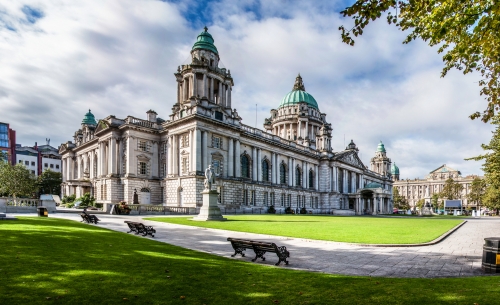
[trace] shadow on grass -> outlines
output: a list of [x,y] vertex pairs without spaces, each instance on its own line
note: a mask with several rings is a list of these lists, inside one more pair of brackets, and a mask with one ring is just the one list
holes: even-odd
[[[67,220],[35,218],[21,218],[15,223],[0,223],[0,239],[3,243],[0,259],[0,304],[34,304],[56,302],[66,304],[115,304],[123,302],[138,304],[249,304],[291,304],[310,303],[321,304],[344,303],[424,304],[487,303],[499,294],[498,278],[487,277],[459,279],[393,279],[339,276],[290,270],[237,261],[189,250],[148,239],[104,229]],[[472,289],[462,287],[473,287],[475,291],[482,291],[480,295],[472,293]],[[455,290],[448,287],[460,287]]]

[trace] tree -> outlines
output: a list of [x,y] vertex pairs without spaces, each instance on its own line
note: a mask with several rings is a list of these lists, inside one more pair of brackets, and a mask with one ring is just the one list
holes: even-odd
[[393,199],[394,207],[402,210],[406,210],[409,209],[409,205],[405,197],[400,195],[399,192],[398,188],[394,187],[393,188]]
[[423,208],[425,203],[425,199],[419,199],[415,206],[416,207],[420,208],[419,209],[419,210],[423,210],[421,209]]
[[475,203],[478,208],[481,204],[486,190],[486,185],[485,180],[482,179],[478,177],[476,177],[472,182],[469,194],[466,196],[469,202]]
[[498,114],[491,120],[491,124],[496,126],[489,144],[482,144],[481,147],[488,153],[471,158],[465,159],[467,160],[484,161],[482,168],[485,174],[484,182],[486,185],[485,194],[483,198],[483,204],[487,207],[493,209],[500,209],[500,118]]
[[37,180],[35,176],[27,169],[21,164],[17,164],[14,166],[8,163],[2,162],[0,165],[0,193],[5,193],[9,196],[13,197],[15,203],[17,203],[17,196],[32,196],[36,192],[37,188]]
[[59,195],[60,193],[60,189],[62,181],[62,174],[58,172],[55,172],[49,169],[46,169],[38,178],[38,185],[41,193],[46,194],[55,194]]
[[460,199],[463,188],[463,185],[459,183],[454,181],[452,178],[448,178],[445,182],[445,184],[442,191],[439,193],[439,197],[445,199],[451,200]]
[[406,44],[418,38],[428,42],[430,46],[439,45],[438,53],[445,52],[443,56],[444,66],[441,74],[442,78],[453,68],[460,70],[465,74],[475,71],[479,72],[482,78],[479,82],[480,89],[480,95],[484,95],[487,101],[487,106],[483,113],[476,112],[469,117],[473,119],[481,117],[482,121],[488,122],[500,108],[500,37],[499,33],[500,23],[500,2],[495,0],[400,0],[357,0],[354,4],[341,12],[344,17],[348,16],[354,18],[354,25],[349,31],[341,25],[340,29],[343,42],[353,46],[355,42],[351,36],[363,35],[363,30],[370,22],[380,18],[387,11],[387,21],[403,31],[409,30],[411,31],[403,42]]
[[441,209],[443,208],[443,201],[439,200],[439,194],[437,193],[432,194],[431,203],[434,208]]

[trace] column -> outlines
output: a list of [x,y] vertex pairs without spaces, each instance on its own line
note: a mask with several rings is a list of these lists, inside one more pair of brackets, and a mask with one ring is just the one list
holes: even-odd
[[[135,152],[134,152],[136,145],[136,139],[133,137],[129,136],[127,140],[128,141],[127,146],[127,154],[126,167],[126,171],[127,175],[131,175],[134,176],[136,173],[137,169]],[[169,154],[166,158],[170,158],[171,154]],[[169,171],[171,167],[169,165]]]
[[[168,142],[167,162],[167,175],[169,175],[173,174],[173,157],[172,159],[173,153],[173,138],[172,136],[168,136]],[[128,153],[127,155],[129,155]]]
[[304,137],[309,137],[308,126],[308,120],[307,122],[306,120],[305,125]]
[[289,128],[289,140],[293,140],[293,132],[292,125],[294,124],[290,123]]
[[314,165],[315,171],[314,169],[315,173],[315,188],[318,192],[319,188],[319,180],[318,182],[319,174],[319,169],[317,165]]
[[112,136],[109,142],[109,173],[112,174],[116,174],[116,173],[117,165],[116,167],[117,161],[117,155],[116,142],[116,138]]
[[153,141],[152,146],[152,152],[153,154],[151,162],[151,175],[153,178],[157,178],[160,176],[159,173],[159,154],[158,143],[157,141]]
[[292,187],[293,186],[295,186],[295,179],[296,181],[295,174],[296,174],[295,167],[295,160],[296,159],[292,158],[291,163],[291,176],[290,176],[292,184],[291,182]]
[[198,95],[198,86],[197,77],[197,73],[193,73],[192,80],[193,78],[193,96],[197,97]]
[[227,98],[226,107],[231,108],[231,95],[232,87],[229,83],[227,93]]
[[191,172],[195,172],[196,170],[196,161],[195,144],[194,135],[195,131],[192,129],[190,130],[189,131],[189,142],[190,150],[189,171]]
[[189,79],[185,78],[183,80],[183,97],[182,101],[184,101],[188,99],[188,80]]
[[207,77],[205,73],[203,75],[203,97],[207,97],[208,91],[208,86]]
[[226,107],[226,84],[223,84],[221,85],[222,91],[220,95],[221,95],[221,106]]
[[343,177],[344,185],[343,190],[344,188],[344,193],[348,194],[348,171],[346,170],[344,171],[343,172]]
[[[123,139],[120,139],[118,143],[118,157],[117,170],[117,174],[124,174],[123,171],[123,165],[122,167],[123,162],[124,146]],[[92,159],[93,159],[91,156],[91,164],[93,164]]]
[[240,151],[240,141],[236,139],[235,142],[235,160],[234,164],[235,168],[235,177],[237,177],[237,178],[241,177],[241,170]]
[[217,98],[217,104],[223,106],[222,102],[222,98],[223,94],[222,93],[223,89],[222,82],[219,81],[218,95]]
[[278,153],[276,153],[275,158],[275,163],[274,161],[275,167],[274,165],[275,174],[276,184],[280,184],[281,183],[280,179],[280,175],[279,168],[280,167],[279,160],[280,158]]
[[276,184],[276,175],[275,171],[276,167],[276,161],[275,163],[276,157],[276,155],[273,151],[271,154],[271,182],[274,184]]
[[262,180],[262,160],[261,153],[262,153],[260,148],[257,148],[257,181],[261,182]]
[[177,135],[172,135],[172,173],[173,175],[177,175],[179,174],[178,169],[178,155],[179,155],[177,143]]
[[252,179],[253,181],[257,181],[257,149],[254,147],[252,147]]
[[210,79],[210,101],[214,102],[214,79],[212,76]]
[[301,122],[299,119],[298,124],[297,137],[300,138],[298,137],[302,137],[301,126]]
[[306,164],[305,160],[302,164],[302,186],[303,188],[307,188],[307,175],[306,168]]
[[100,171],[100,176],[105,176],[106,174],[106,166],[105,168],[106,162],[106,154],[105,152],[106,146],[104,141],[103,140],[100,144],[100,150],[99,155],[100,153],[100,158],[99,163],[100,161],[100,166],[99,173]]
[[228,169],[227,176],[229,177],[233,177],[234,175],[234,140],[231,138],[229,138],[228,141]]
[[208,133],[207,131],[203,131],[202,139],[203,139],[201,144],[202,148],[203,162],[202,167],[202,171],[203,171],[207,168],[209,164],[208,155]]
[[195,155],[194,157],[195,167],[195,171],[203,171],[202,166],[202,155],[201,136],[201,132],[199,129],[195,129],[193,134],[194,136],[193,143]]

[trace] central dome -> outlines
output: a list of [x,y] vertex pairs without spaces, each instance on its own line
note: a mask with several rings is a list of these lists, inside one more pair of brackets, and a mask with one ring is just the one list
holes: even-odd
[[286,95],[282,100],[278,108],[294,105],[303,102],[307,103],[310,106],[314,108],[319,110],[318,105],[316,101],[313,96],[305,91],[305,88],[301,78],[300,73],[296,79],[293,90]]

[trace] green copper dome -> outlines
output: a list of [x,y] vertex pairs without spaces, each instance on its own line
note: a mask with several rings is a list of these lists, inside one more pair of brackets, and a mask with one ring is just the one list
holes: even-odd
[[391,167],[391,174],[394,175],[399,175],[399,169],[395,163],[393,163]]
[[310,106],[314,108],[319,110],[318,105],[316,101],[313,96],[305,91],[305,88],[301,78],[300,73],[297,77],[292,91],[287,94],[282,100],[279,106],[279,108],[296,104],[303,102],[307,103]]
[[386,152],[384,145],[381,140],[380,143],[379,143],[377,148],[377,152]]
[[214,44],[214,40],[211,34],[208,33],[208,29],[209,28],[205,27],[203,32],[202,33],[198,35],[197,40],[193,46],[191,50],[200,49],[208,50],[218,55],[218,53],[217,49]]
[[83,120],[82,119],[82,124],[89,125],[97,125],[97,123],[93,114],[92,114],[90,109],[89,108],[89,112],[85,114],[85,116]]

